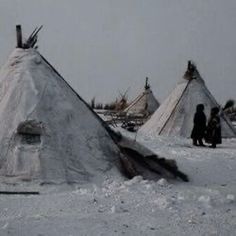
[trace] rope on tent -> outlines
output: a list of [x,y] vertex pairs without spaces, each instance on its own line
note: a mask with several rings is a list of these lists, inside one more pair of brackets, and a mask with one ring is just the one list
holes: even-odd
[[130,105],[124,110],[127,110],[127,112],[141,100],[146,94],[144,91],[141,95],[140,95],[130,103]]
[[189,85],[191,81],[192,80],[189,80],[186,86],[181,95],[174,108],[170,114],[168,118],[161,129],[158,134],[160,135],[163,130],[167,124],[175,110],[183,96]]

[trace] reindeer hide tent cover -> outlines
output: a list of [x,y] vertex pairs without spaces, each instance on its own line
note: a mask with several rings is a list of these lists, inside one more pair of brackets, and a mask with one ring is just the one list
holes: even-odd
[[142,114],[146,116],[152,115],[160,105],[159,103],[153,94],[152,90],[151,90],[150,86],[147,82],[147,77],[146,80],[146,84],[144,88],[144,91],[130,103],[130,105],[123,111],[125,112],[129,115],[135,115]]
[[40,179],[44,182],[82,182],[94,178],[104,177],[104,173],[114,171],[114,161],[118,159],[119,155],[119,150],[95,114],[91,111],[83,100],[79,98],[62,78],[35,49],[30,48],[28,49],[17,48],[11,55],[8,61],[2,69],[0,73],[0,125],[1,129],[0,138],[0,146],[1,150],[0,159],[0,175],[6,178],[13,178],[29,180],[34,179]]
[[[0,136],[0,182],[14,182],[22,180],[31,181],[33,180],[42,183],[74,183],[95,182],[102,182],[109,176],[117,177],[121,176],[119,171],[120,161],[124,155],[115,141],[117,137],[111,130],[92,110],[87,104],[69,85],[37,50],[30,48],[18,48],[14,50],[9,59],[0,71],[0,125],[1,129]],[[119,140],[123,140],[120,136]]]
[[[189,62],[187,71],[184,76],[171,93],[147,122],[143,125],[139,131],[140,133],[153,136],[159,135],[176,136],[190,137],[193,126],[193,119],[196,109],[197,104],[204,104],[205,108],[205,113],[207,117],[209,117],[211,108],[216,106],[219,107],[219,106],[215,99],[206,86],[204,81],[200,75],[195,65]],[[227,116],[223,112],[221,116],[222,136],[226,138],[236,137],[236,132]]]

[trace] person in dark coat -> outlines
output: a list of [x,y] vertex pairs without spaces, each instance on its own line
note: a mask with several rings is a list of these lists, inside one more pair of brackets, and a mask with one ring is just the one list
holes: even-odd
[[205,135],[206,127],[206,117],[204,111],[204,105],[202,104],[198,104],[196,107],[196,112],[194,116],[194,121],[193,119],[194,126],[191,135],[191,137],[193,141],[193,145],[198,146],[205,146],[203,143],[203,139]]
[[216,148],[217,143],[218,144],[220,144],[222,143],[221,130],[221,126],[219,114],[219,108],[217,107],[215,107],[211,109],[211,114],[208,122],[206,134],[206,142],[211,144],[211,146],[209,147]]

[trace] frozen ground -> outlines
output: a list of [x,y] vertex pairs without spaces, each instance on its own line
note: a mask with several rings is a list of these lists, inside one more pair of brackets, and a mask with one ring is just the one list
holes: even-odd
[[[174,235],[179,236],[220,235],[231,236],[236,235],[236,140],[224,140],[224,143],[215,150],[207,148],[192,148],[190,140],[182,139],[161,137],[154,141],[150,138],[137,136],[137,139],[154,151],[162,156],[176,159],[180,169],[189,175],[190,183],[184,183],[180,181],[168,182],[162,178],[158,183],[143,180],[140,176],[126,182],[121,179],[113,180],[108,180],[101,186],[90,185],[76,186],[32,186],[29,190],[38,190],[42,193],[37,196],[12,196],[0,195],[0,235],[35,235],[39,236],[58,235],[136,235]],[[21,189],[29,189],[29,186],[1,186],[1,190],[14,188]]]

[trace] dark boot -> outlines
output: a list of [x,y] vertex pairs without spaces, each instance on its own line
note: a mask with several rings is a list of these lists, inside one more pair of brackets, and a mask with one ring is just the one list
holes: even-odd
[[205,147],[205,145],[203,143],[202,139],[198,139],[199,145],[200,146]]
[[197,141],[197,139],[193,139],[193,144],[194,146],[198,146]]
[[211,143],[213,144],[209,147],[212,148],[216,148],[216,144],[215,143]]

